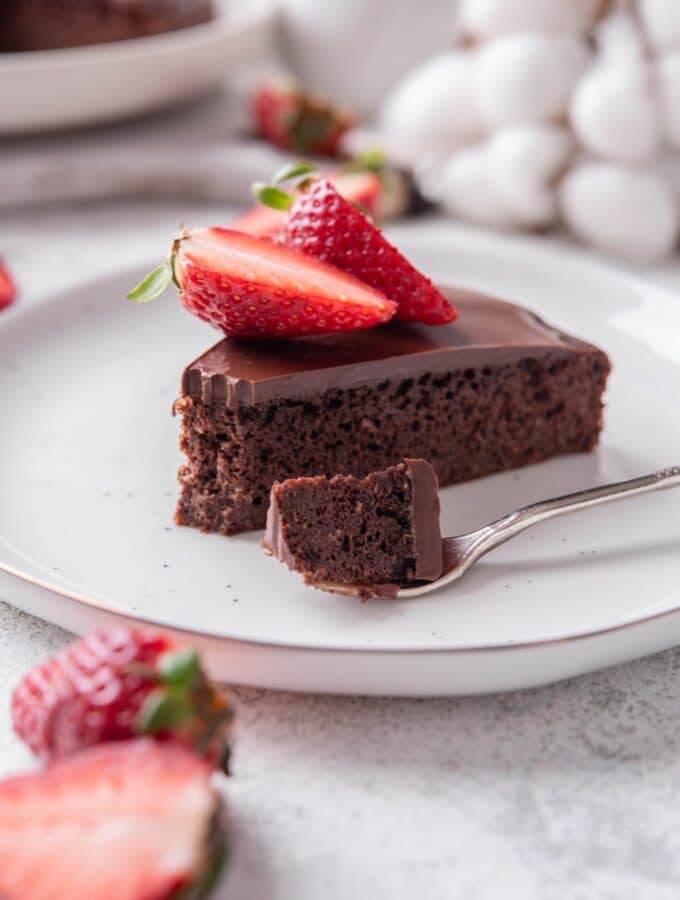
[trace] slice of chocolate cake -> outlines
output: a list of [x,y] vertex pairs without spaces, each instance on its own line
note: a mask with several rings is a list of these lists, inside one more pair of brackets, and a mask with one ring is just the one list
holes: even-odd
[[16,52],[57,49],[125,40],[168,32],[203,23],[212,18],[214,13],[212,0],[3,0],[0,12],[0,52]]
[[360,479],[353,476],[317,477],[302,477],[275,484],[272,488],[263,548],[303,576],[306,582],[312,584],[323,582],[359,585],[371,592],[371,586],[435,580],[442,572],[442,544],[439,523],[438,481],[432,467],[423,460],[406,459],[403,463]]
[[175,409],[182,417],[180,445],[187,459],[179,474],[181,492],[175,521],[227,535],[264,527],[270,491],[274,482],[301,476],[349,474],[361,477],[411,457],[428,459],[443,486],[544,460],[558,454],[592,451],[602,428],[602,397],[610,367],[606,354],[594,346],[558,331],[521,307],[468,291],[448,292],[459,311],[458,321],[440,328],[392,322],[379,328],[281,341],[222,340],[187,367]]

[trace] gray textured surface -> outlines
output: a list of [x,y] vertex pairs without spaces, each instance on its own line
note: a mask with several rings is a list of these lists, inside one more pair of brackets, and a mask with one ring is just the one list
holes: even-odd
[[[511,900],[574,900],[598,898],[671,900],[680,894],[680,812],[675,805],[680,775],[679,651],[672,652],[554,686],[516,694],[463,699],[413,701],[302,696],[244,689],[235,692],[239,708],[235,776],[225,787],[234,833],[234,863],[219,895],[220,900],[341,900],[348,898]],[[21,213],[3,231],[2,248],[23,286],[22,302],[31,303],[84,277],[163,254],[166,235],[176,222],[222,217],[222,211],[166,205],[152,208],[116,205]],[[0,604],[0,774],[32,764],[11,733],[7,708],[8,692],[20,673],[69,640],[65,633]]]

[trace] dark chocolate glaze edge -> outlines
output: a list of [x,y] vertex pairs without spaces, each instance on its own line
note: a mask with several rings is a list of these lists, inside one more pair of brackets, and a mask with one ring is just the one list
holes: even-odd
[[478,366],[510,364],[524,358],[542,358],[549,354],[567,356],[581,352],[592,352],[592,346],[551,326],[523,307],[473,292],[448,289],[447,293],[459,307],[460,317],[453,325],[436,327],[394,323],[364,331],[283,341],[247,342],[226,338],[195,359],[184,371],[181,388],[182,395],[199,399],[206,404],[218,402],[234,407],[284,399],[296,399],[392,378],[416,376],[429,372],[455,371]]
[[404,459],[412,487],[412,517],[415,548],[415,569],[414,578],[418,581],[433,581],[441,575],[443,566],[442,541],[439,519],[440,515],[440,508],[437,477],[429,463],[421,459]]

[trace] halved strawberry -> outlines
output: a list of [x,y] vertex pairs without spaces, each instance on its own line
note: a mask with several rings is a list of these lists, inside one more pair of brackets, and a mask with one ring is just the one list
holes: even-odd
[[169,261],[150,274],[128,297],[138,302],[146,302],[160,295],[172,279],[179,288],[181,301],[187,310],[228,335],[247,338],[274,338],[363,329],[385,322],[394,316],[396,303],[339,269],[277,244],[236,231],[219,228],[202,228],[184,231],[173,243]]
[[[372,215],[377,215],[379,201],[382,191],[381,179],[376,173],[367,172],[341,172],[329,175],[329,179],[343,197],[363,207]],[[286,216],[286,212],[259,204],[238,217],[229,224],[230,228],[256,236],[263,237],[267,236],[276,238],[283,234],[283,227]]]
[[16,286],[6,266],[0,261],[0,311],[10,305],[16,297]]
[[161,744],[140,737],[131,741],[102,745],[56,762],[40,773],[16,776],[0,783],[0,896],[5,900],[164,900],[181,896],[204,897],[217,880],[225,852],[225,842],[219,819],[220,801],[210,782],[210,767],[191,752],[174,743]]
[[397,250],[367,218],[340,194],[327,179],[322,178],[314,181],[292,201],[284,227],[284,240],[288,246],[346,271],[398,303],[396,318],[405,321],[417,321],[432,325],[444,324],[454,320],[458,314],[443,294]]

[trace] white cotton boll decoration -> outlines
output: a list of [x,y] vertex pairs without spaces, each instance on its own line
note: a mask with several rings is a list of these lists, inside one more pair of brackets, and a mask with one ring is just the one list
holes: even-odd
[[403,141],[416,154],[422,150],[444,149],[449,152],[459,145],[481,136],[483,126],[472,90],[471,73],[474,62],[472,54],[455,51],[438,55],[411,71],[390,93],[382,104],[379,115],[379,128],[394,139]]
[[566,111],[572,87],[586,66],[589,56],[585,43],[580,37],[531,33],[522,33],[492,40],[479,48],[474,69],[475,94],[484,121],[491,127],[495,127],[553,120],[562,116]]
[[468,221],[492,227],[507,227],[513,224],[500,201],[490,175],[486,144],[476,146],[457,151],[444,167],[439,186],[439,200],[446,210]]
[[624,65],[642,61],[645,56],[641,32],[636,21],[630,13],[620,10],[604,18],[595,28],[595,37],[598,53],[598,61],[603,64]]
[[[428,0],[421,4],[408,0],[278,0],[270,4],[276,11],[277,41],[287,65],[304,85],[350,107],[366,118],[373,117],[384,97],[395,82],[416,65],[451,46],[452,26],[451,0]],[[241,1],[245,9],[255,4]]]
[[608,64],[596,66],[582,77],[576,86],[570,105],[570,119],[576,133],[586,149],[610,159],[634,162],[649,159],[658,151],[661,135],[661,125],[654,95],[653,72],[648,65],[631,62],[627,65]]
[[646,33],[650,41],[655,48],[662,51],[673,49],[680,49],[680,2],[676,0],[639,0],[638,5],[639,15]]
[[559,195],[562,212],[567,225],[584,241],[605,252],[621,256],[636,263],[649,263],[662,258],[671,251],[678,238],[679,217],[678,204],[669,181],[661,174],[651,169],[639,169],[611,163],[583,163],[567,174],[561,184]]
[[671,186],[679,206],[680,206],[680,155],[673,152],[668,152],[660,155],[659,159],[655,163],[655,168],[661,175]]
[[556,220],[558,212],[557,193],[555,185],[558,176],[565,171],[574,148],[573,138],[566,129],[548,125],[531,125],[499,130],[488,143],[487,155],[489,175],[501,204],[514,223],[523,227],[546,227]]
[[680,51],[662,55],[657,62],[656,71],[663,130],[665,139],[673,148],[680,149]]
[[566,33],[575,32],[585,29],[593,23],[601,5],[601,0],[462,0],[458,14],[458,24],[462,33],[483,40],[518,31],[532,31]]

